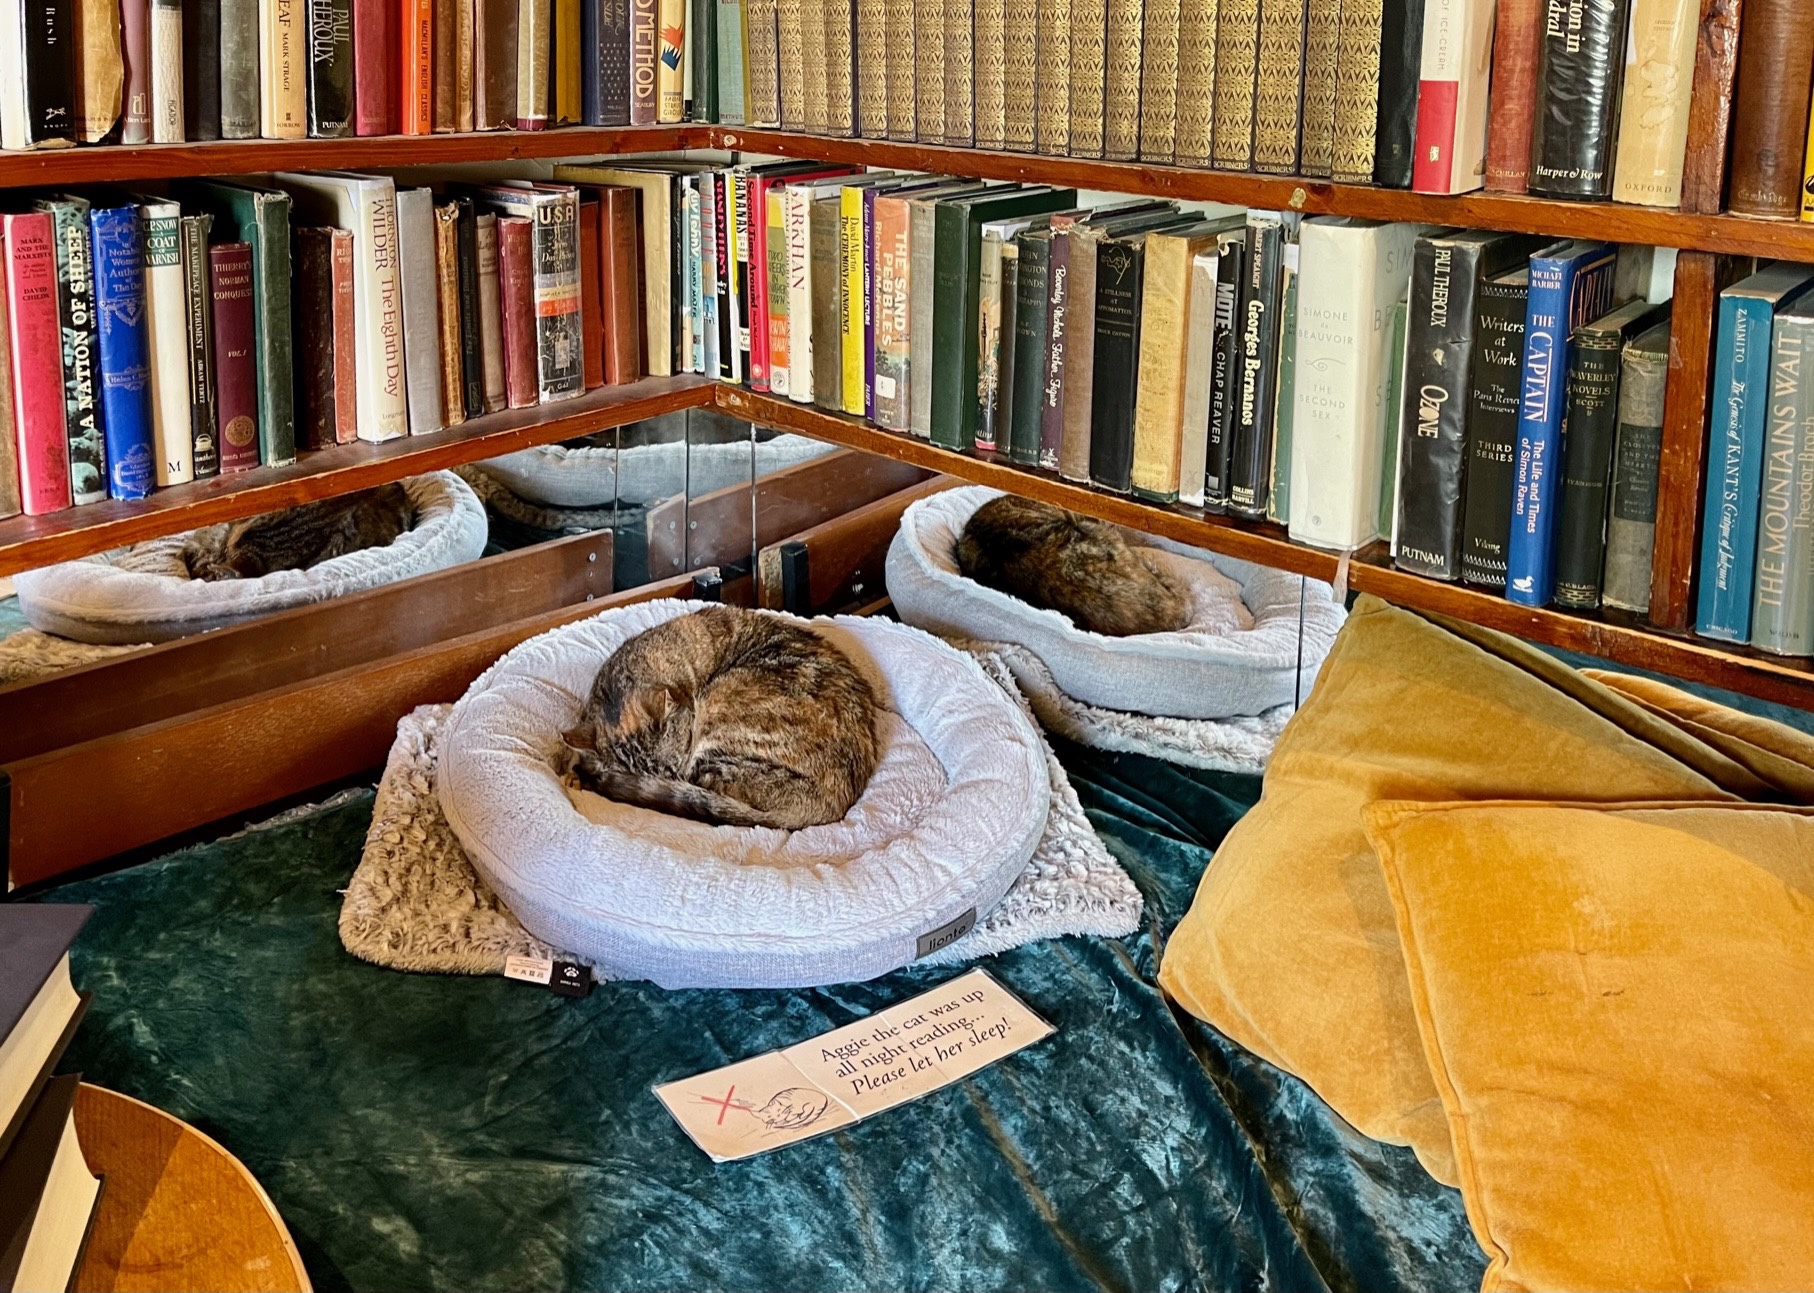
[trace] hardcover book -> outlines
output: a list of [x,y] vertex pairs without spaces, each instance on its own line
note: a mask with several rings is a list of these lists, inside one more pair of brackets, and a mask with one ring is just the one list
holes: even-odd
[[[1571,348],[1568,397],[1562,460],[1563,478],[1558,504],[1555,570],[1555,601],[1558,606],[1574,609],[1595,609],[1600,605],[1607,521],[1609,479],[1620,406],[1620,377],[1626,344],[1668,317],[1668,307],[1651,305],[1640,298],[1576,329]],[[1648,602],[1648,565],[1646,561],[1645,598]]]
[[219,469],[213,364],[212,315],[208,265],[208,235],[212,220],[206,213],[183,215],[180,219],[181,258],[185,299],[185,329],[188,346],[188,392],[193,473],[197,479],[218,475]]
[[396,196],[408,418],[411,435],[443,429],[439,330],[438,269],[434,199],[428,188],[399,189]]
[[188,337],[181,246],[180,209],[177,203],[160,199],[145,199],[141,207],[144,224],[146,311],[148,323],[150,382],[157,484],[161,487],[193,480],[193,449],[190,426]]
[[[435,133],[453,132],[459,128],[458,109],[461,37],[465,34],[461,16],[460,0],[432,0],[431,38],[431,130]],[[513,29],[515,20],[513,11],[511,18]]]
[[1219,263],[1212,349],[1211,410],[1205,454],[1205,508],[1216,513],[1227,511],[1231,445],[1240,384],[1242,337],[1240,297],[1247,270],[1247,232],[1244,228],[1238,236],[1230,235],[1218,241]]
[[1333,173],[1335,117],[1339,85],[1339,61],[1342,5],[1341,0],[1310,0],[1306,20],[1302,135],[1300,149],[1300,172],[1309,177],[1329,178]]
[[1774,321],[1776,312],[1794,304],[1814,280],[1814,269],[1784,262],[1769,267],[1722,292],[1717,321],[1713,407],[1700,558],[1697,570],[1698,595],[1695,631],[1702,636],[1740,643],[1749,641],[1757,548],[1761,482],[1768,432]]
[[684,119],[684,73],[681,65],[685,50],[687,21],[686,0],[661,0],[658,8],[660,45],[657,72],[657,121],[661,123],[678,123]]
[[1029,466],[1038,464],[1043,434],[1042,410],[1045,403],[1044,372],[1050,332],[1050,259],[1052,239],[1049,229],[1025,232],[1016,238],[1016,290],[1011,368],[1013,373],[1007,443],[1003,446],[1011,462]]
[[1627,66],[1625,70],[1612,195],[1616,201],[1663,207],[1680,206],[1700,4],[1693,0],[1634,0]]
[[1260,0],[1221,0],[1218,17],[1213,145],[1214,166],[1223,170],[1249,170],[1253,163],[1253,153],[1260,16]]
[[1531,255],[1531,283],[1526,325],[1521,407],[1508,553],[1507,598],[1517,604],[1547,606],[1554,593],[1554,538],[1565,394],[1565,371],[1571,335],[1584,323],[1607,312],[1613,300],[1616,253],[1611,244],[1577,241],[1557,244]]
[[[89,905],[10,903],[0,907],[0,1039],[5,1040],[0,1052],[0,1161],[5,1161],[22,1134],[89,1004],[90,996],[76,992],[70,976],[69,947],[94,910]],[[9,1229],[0,1222],[0,1255],[9,1252]],[[23,1198],[8,1197],[7,1207],[24,1202]]]
[[535,270],[535,318],[539,377],[538,394],[542,403],[571,397],[583,392],[583,360],[580,327],[578,215],[578,194],[571,187],[537,186],[533,189],[495,185],[475,187],[474,197],[500,214],[520,216],[532,220]]
[[[1071,156],[1100,159],[1105,153],[1108,0],[1072,0],[1069,99],[1071,145]],[[978,49],[983,48],[984,33],[979,21],[977,35]],[[979,59],[979,96],[982,88],[982,64]],[[1173,90],[1167,85],[1162,96],[1169,99]],[[983,145],[979,118],[978,147]],[[1162,0],[1162,4],[1175,4],[1175,0]],[[979,3],[978,16],[984,11]]]
[[[658,0],[629,0],[630,60],[630,125],[656,125],[658,111],[657,90],[660,45]],[[800,32],[799,21],[801,0],[781,0],[783,19],[783,51],[787,49],[787,35],[794,39],[792,66],[797,92],[799,71],[798,58]],[[801,124],[797,116],[791,119],[785,116],[782,123],[798,130]],[[783,112],[787,109],[788,83],[783,79]],[[786,15],[791,8],[793,27],[791,33],[787,30]],[[788,70],[787,54],[783,53],[783,73]]]
[[[501,275],[499,258],[498,219],[494,214],[486,213],[475,218],[477,307],[476,316],[479,345],[482,407],[487,414],[507,407],[507,385],[503,347]],[[589,372],[594,361],[594,351],[588,348],[586,362]],[[597,269],[593,264],[592,281],[595,289],[598,281]],[[602,358],[600,354],[601,375],[598,384],[602,384]]]
[[102,1184],[85,1161],[72,1112],[80,1075],[70,1074],[49,1079],[25,1116],[5,1158],[0,1160],[0,1267],[11,1290],[65,1289],[74,1283],[93,1222]]
[[[1814,531],[1814,402],[1805,368],[1814,342],[1814,316],[1801,304],[1778,313],[1773,331],[1768,442],[1764,448],[1750,642],[1761,651],[1790,656],[1814,656],[1814,556],[1809,537]],[[1654,531],[1654,478],[1661,433],[1647,434],[1649,422],[1661,423],[1661,374],[1650,375],[1642,404],[1634,391],[1632,410],[1621,409],[1621,430],[1612,522],[1624,535],[1633,556],[1632,569],[1614,589],[1609,549],[1606,600],[1613,605],[1622,605],[1649,598],[1649,541]],[[1627,381],[1646,379],[1628,369]],[[1635,569],[1639,552],[1643,554],[1642,571]],[[1628,446],[1625,428],[1635,426]]]
[[26,515],[39,515],[71,507],[70,461],[66,425],[54,220],[45,212],[0,215],[0,229],[4,234],[5,272],[13,417],[11,432],[15,440],[22,507]]
[[[401,0],[401,22],[398,54],[400,64],[399,133],[413,135],[432,133],[434,121],[433,33],[435,0]],[[232,0],[242,4],[246,0]]]
[[108,496],[103,413],[99,395],[99,378],[94,311],[95,307],[90,238],[90,203],[85,199],[67,194],[34,202],[34,208],[52,215],[61,328],[61,352],[72,497],[76,505],[102,501]]
[[[804,127],[808,132],[823,135],[829,132],[829,55],[826,45],[828,18],[826,9],[834,0],[804,0],[800,17],[798,60],[803,87]],[[923,61],[916,75],[939,81],[938,100],[943,101],[943,44],[939,44],[940,60],[935,66]],[[939,19],[943,22],[942,5]]]
[[485,413],[485,399],[481,328],[479,316],[477,253],[477,210],[470,198],[457,198],[456,244],[457,248],[456,281],[461,343],[460,366],[462,400],[466,417],[470,420]]
[[[604,304],[602,292],[600,206],[596,198],[581,195],[579,211],[581,333],[585,390],[604,385]],[[481,314],[482,332],[488,314],[485,281],[489,262],[490,298],[489,317],[496,320],[498,305],[498,269],[495,218],[489,224],[481,223],[480,234]],[[482,346],[486,360],[487,408],[492,409],[491,397],[494,353],[498,358],[496,373],[497,408],[504,406],[501,352],[491,347],[489,337]]]
[[[1652,561],[1668,363],[1670,324],[1664,321],[1626,345],[1620,391],[1619,422],[1606,527],[1604,601],[1607,606],[1643,613],[1648,612],[1651,594]],[[1814,562],[1814,551],[1803,541],[1796,588],[1784,600],[1783,624],[1797,636],[1790,643],[1795,654],[1814,654]],[[1802,443],[1798,448],[1799,535],[1807,535],[1814,515],[1807,500],[1814,497],[1814,466],[1810,466],[1809,440],[1804,419],[1799,433]]]
[[[517,0],[515,128],[519,130],[539,130],[547,128],[551,104],[551,68],[550,61],[553,0]],[[661,90],[657,90],[657,120],[661,120]],[[659,88],[662,68],[657,68],[657,82]]]
[[[311,449],[330,447],[342,441],[356,439],[357,415],[355,391],[343,379],[353,366],[341,364],[342,339],[350,346],[353,328],[351,293],[339,290],[335,273],[336,243],[341,243],[350,257],[350,234],[327,227],[303,226],[296,230],[296,292],[305,325],[298,332],[296,385],[302,444]],[[350,265],[344,280],[351,287]]]
[[1264,519],[1267,511],[1272,458],[1277,369],[1275,362],[1280,332],[1281,280],[1285,234],[1282,217],[1276,213],[1250,211],[1247,216],[1245,273],[1241,282],[1237,320],[1239,335],[1238,367],[1233,375],[1235,396],[1227,445],[1226,507],[1230,513],[1252,519]]
[[1337,61],[1337,85],[1331,170],[1337,181],[1371,183],[1375,173],[1385,0],[1342,0]]
[[[514,129],[518,117],[519,35],[520,9],[510,0],[477,0],[474,9],[471,61],[473,65],[472,94],[475,130]],[[620,61],[626,70],[620,88],[622,124],[628,124],[630,86],[627,71],[629,59],[628,8],[624,0],[616,0],[623,22]],[[600,5],[610,5],[613,0],[599,0]],[[601,94],[608,89],[601,80]]]
[[184,142],[183,0],[151,0],[151,134],[153,143]]
[[519,217],[506,217],[498,222],[502,344],[508,407],[518,408],[536,405],[539,398],[539,378],[534,310],[534,262],[532,221]]
[[1423,38],[1425,0],[1385,0],[1382,14],[1376,135],[1373,181],[1382,187],[1408,189],[1412,182]]
[[1211,411],[1216,280],[1221,258],[1213,248],[1193,258],[1183,366],[1184,392],[1181,415],[1179,501],[1189,506],[1203,507],[1206,475],[1208,423]]
[[577,125],[581,114],[581,60],[580,35],[581,29],[580,0],[553,0],[549,41],[550,85],[549,125]]
[[1570,0],[1562,14],[1552,2],[1540,38],[1529,191],[1550,197],[1604,199],[1611,194],[1613,155],[1626,46],[1630,0]]
[[[1180,0],[1145,0],[1140,95],[1140,160],[1171,164],[1176,154],[1180,32]],[[1076,131],[1077,104],[1074,92],[1072,106],[1074,135]]]
[[601,205],[601,270],[606,277],[602,295],[610,322],[605,334],[605,379],[608,386],[638,381],[643,373],[643,300],[641,246],[637,227],[636,192],[620,186],[597,188]]
[[1522,388],[1524,341],[1530,281],[1528,264],[1481,282],[1476,313],[1476,339],[1472,378],[1472,400],[1467,423],[1466,476],[1461,577],[1464,582],[1504,592]]
[[[73,7],[74,69],[74,131],[77,142],[98,143],[109,137],[121,120],[123,83],[125,74],[120,5],[111,0],[76,0]],[[226,136],[243,137],[256,131],[256,17],[251,0],[224,0],[222,14],[223,93],[233,88],[226,77],[228,61],[239,56],[244,48],[250,48],[249,83],[251,102],[250,131]],[[251,46],[241,46],[242,37],[250,38]],[[249,30],[243,26],[248,17],[252,24]]]
[[69,146],[75,142],[75,112],[73,7],[69,0],[35,3],[13,0],[0,6],[0,148],[19,149]]
[[1781,219],[1794,219],[1801,205],[1804,160],[1810,125],[1808,106],[1814,79],[1814,10],[1803,0],[1749,0],[1742,11],[1732,128],[1730,208],[1735,213]]
[[439,329],[438,366],[439,386],[444,420],[448,426],[462,425],[466,419],[463,333],[460,303],[459,246],[460,207],[458,202],[449,202],[435,207],[436,279]]
[[[780,57],[775,0],[748,0],[746,11],[747,37],[747,83],[745,111],[748,125],[775,127],[781,126],[780,91]],[[897,54],[890,43],[888,89],[892,119],[896,97],[901,88],[896,85]],[[905,90],[910,101],[911,94],[911,70]]]
[[1274,174],[1296,174],[1299,167],[1306,46],[1307,0],[1262,0],[1257,49],[1254,124],[1253,165],[1259,172]]
[[1193,307],[1191,295],[1194,262],[1227,228],[1206,223],[1184,230],[1150,232],[1144,244],[1145,264],[1133,429],[1132,490],[1137,497],[1163,504],[1179,499],[1183,449],[1186,370],[1182,362],[1187,350]]
[[[1142,80],[1143,0],[1107,0],[1106,20],[1103,155],[1109,160],[1133,160],[1138,155],[1140,126],[1140,95]],[[1036,61],[1029,38],[1029,87],[1032,83],[1032,66]],[[1031,123],[1035,106],[1029,94],[1026,112]],[[1205,38],[1214,40],[1214,23],[1210,22]],[[1014,8],[1010,8],[1010,29],[1014,24]],[[1213,113],[1213,103],[1203,105]],[[1032,129],[1027,134],[1031,148]]]
[[293,139],[307,136],[307,88],[309,57],[307,0],[261,0],[259,28],[260,102],[261,135],[268,139]]
[[308,52],[308,132],[311,137],[324,138],[342,137],[353,134],[353,42],[351,0],[306,0],[309,29]]
[[1545,20],[1545,0],[1500,0],[1497,13],[1491,71],[1489,121],[1485,189],[1498,192],[1523,193],[1527,190],[1531,151],[1532,127],[1536,101],[1539,48]]
[[[974,142],[974,85],[978,59],[974,38],[974,0],[944,0],[943,6],[946,28],[944,51],[943,141],[949,146],[970,147]],[[838,67],[836,55],[828,48],[831,66]],[[831,124],[832,134],[849,133],[839,130],[835,120]],[[834,0],[840,5],[848,0]]]
[[124,144],[143,144],[151,141],[150,0],[122,0],[119,6],[123,68],[121,131],[120,141]]
[[1425,0],[1412,185],[1417,193],[1458,194],[1481,188],[1485,180],[1490,66],[1494,34],[1494,0]]
[[1130,493],[1133,458],[1133,419],[1137,397],[1145,234],[1107,241],[1098,256],[1091,451],[1091,481],[1111,493]]
[[1068,154],[1071,146],[1071,105],[1070,100],[1071,54],[1070,32],[1072,0],[1036,0],[1038,19],[1036,85],[1037,116],[1036,121],[1036,150],[1047,155],[1060,156]]
[[[887,13],[886,60],[886,90],[887,138],[910,143],[916,136],[915,73],[917,63],[914,0],[885,0]],[[1012,45],[1005,41],[1005,55],[1008,65],[1012,66],[1012,58],[1006,52]]]
[[[773,62],[769,63],[770,75],[763,87],[763,111],[752,113],[751,83],[748,26],[754,20],[744,0],[714,0],[717,11],[716,21],[719,111],[718,120],[727,126],[758,122],[774,124],[774,83],[772,77]],[[771,7],[768,13],[769,31],[773,31]],[[882,4],[885,0],[867,0],[872,5]],[[882,60],[865,66],[884,66]],[[885,11],[880,20],[885,23]]]
[[[888,137],[888,0],[857,0],[855,57],[856,63],[856,132],[864,138],[883,139]],[[998,0],[993,10],[999,14],[1001,6]],[[720,30],[722,39],[723,19],[721,10]],[[979,98],[982,77],[979,71]]]
[[143,230],[137,203],[92,209],[90,219],[101,420],[105,435],[109,496],[120,499],[146,498],[155,481],[145,307]]
[[221,474],[259,466],[252,250],[249,244],[231,241],[209,247],[212,333]]
[[843,287],[839,250],[840,216],[840,191],[834,188],[829,193],[815,189],[809,216],[809,256],[812,264],[809,309],[811,321],[811,349],[814,359],[813,403],[835,412],[843,407],[842,321],[844,316]]
[[221,139],[221,74],[222,0],[185,0],[182,10],[182,52],[185,89],[182,106],[185,138],[190,141],[208,141]]
[[397,133],[399,121],[397,110],[399,54],[398,29],[401,13],[397,0],[352,0],[352,21],[355,33],[354,92],[354,130],[360,137]]
[[995,453],[1004,450],[1012,407],[1019,249],[1014,240],[993,229],[984,229],[980,286],[979,418],[976,443],[980,452]]

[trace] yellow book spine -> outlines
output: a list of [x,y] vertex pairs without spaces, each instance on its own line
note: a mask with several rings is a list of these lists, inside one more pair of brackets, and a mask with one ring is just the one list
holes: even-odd
[[659,123],[680,123],[684,118],[685,107],[683,62],[686,44],[687,14],[686,0],[661,0],[658,10],[660,48],[658,57],[657,104],[657,119]]
[[581,32],[581,18],[579,0],[554,0],[554,47],[558,54],[554,71],[552,126],[579,124],[582,116],[579,49]]
[[1147,239],[1134,424],[1132,486],[1137,497],[1174,503],[1179,491],[1185,342],[1192,259],[1209,243],[1207,239],[1154,235]]
[[841,405],[844,412],[859,416],[866,413],[865,310],[865,257],[863,221],[864,190],[848,185],[840,190],[839,265],[844,284],[840,333],[841,351]]
[[1814,113],[1811,113],[1810,132],[1810,139],[1805,171],[1801,212],[1801,221],[1814,223]]

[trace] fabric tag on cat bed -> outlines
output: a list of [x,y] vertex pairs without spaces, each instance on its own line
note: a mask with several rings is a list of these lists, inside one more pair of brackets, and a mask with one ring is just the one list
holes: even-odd
[[[440,725],[453,706],[422,706],[401,720],[380,784],[361,861],[347,887],[339,927],[342,942],[355,956],[389,968],[430,973],[503,974],[508,956],[584,961],[531,935],[477,873],[441,811],[435,792]],[[925,964],[956,964],[1038,940],[1073,935],[1124,936],[1136,930],[1143,904],[1136,885],[1097,838],[1064,771],[1047,748],[1051,803],[1045,831],[1033,854],[1005,897],[968,933],[922,958]],[[1006,664],[986,653],[977,657],[987,676],[1025,706]]]

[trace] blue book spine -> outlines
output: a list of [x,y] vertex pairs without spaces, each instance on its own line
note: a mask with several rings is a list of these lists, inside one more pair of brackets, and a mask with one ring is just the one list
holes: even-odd
[[91,217],[91,236],[100,373],[100,390],[111,496],[119,500],[148,497],[154,486],[153,438],[150,406],[148,344],[143,258],[143,233],[138,206],[93,209]]
[[1572,330],[1610,308],[1616,258],[1610,245],[1566,256],[1531,258],[1510,533],[1507,551],[1507,598],[1514,603],[1537,607],[1548,605],[1554,594],[1554,534],[1562,483],[1564,422]]
[[1714,385],[1714,407],[1699,575],[1696,632],[1706,636],[1740,643],[1749,641],[1758,516],[1766,424],[1774,310],[1771,300],[1729,295],[1722,297]]

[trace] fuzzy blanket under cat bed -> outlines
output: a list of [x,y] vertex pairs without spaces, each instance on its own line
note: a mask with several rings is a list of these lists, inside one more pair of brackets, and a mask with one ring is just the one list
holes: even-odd
[[[510,955],[586,961],[605,978],[648,977],[670,985],[775,986],[867,978],[918,958],[932,964],[960,962],[1040,939],[1076,934],[1122,936],[1136,929],[1142,905],[1138,890],[1094,834],[1062,768],[1037,734],[1005,664],[988,652],[970,660],[928,642],[946,666],[931,682],[949,691],[957,678],[969,703],[950,706],[946,725],[998,739],[1003,726],[1033,733],[1024,805],[1007,799],[982,814],[1004,824],[1019,816],[1032,825],[1030,847],[976,817],[971,803],[951,785],[926,783],[926,769],[902,740],[891,742],[895,766],[871,782],[876,801],[852,811],[892,836],[893,858],[835,860],[826,834],[849,831],[851,821],[795,834],[707,827],[604,801],[555,782],[552,768],[518,754],[523,768],[565,798],[580,832],[599,817],[640,824],[669,845],[620,835],[613,856],[594,855],[578,873],[581,891],[531,893],[532,934],[487,880],[442,809],[449,706],[425,706],[402,720],[379,789],[362,861],[348,885],[340,922],[341,941],[354,955],[395,969],[446,973],[501,973]],[[570,937],[544,923],[548,901],[579,909],[614,885],[631,887],[653,925],[599,942],[597,927]],[[944,856],[927,857],[910,827],[939,815],[940,805],[957,811],[962,837],[943,836]],[[667,846],[711,836],[739,841],[743,860],[726,866],[723,845],[668,872]],[[951,943],[922,951],[915,934],[950,926],[974,909],[974,928]],[[980,789],[987,795],[1009,794],[1012,766],[1002,764]],[[855,621],[881,642],[908,631],[876,621]],[[951,755],[951,731],[929,737]],[[924,657],[914,651],[904,667],[924,667]],[[755,928],[778,917],[783,928]],[[565,699],[577,714],[580,696]]]
[[477,559],[484,551],[487,532],[486,511],[471,487],[452,472],[442,471],[404,480],[416,514],[412,527],[388,545],[346,553],[305,569],[279,570],[259,578],[207,581],[191,579],[180,555],[189,534],[165,536],[126,548],[17,575],[14,580],[21,609],[35,630],[88,644],[139,644],[160,642],[248,621],[270,613],[370,589]]

